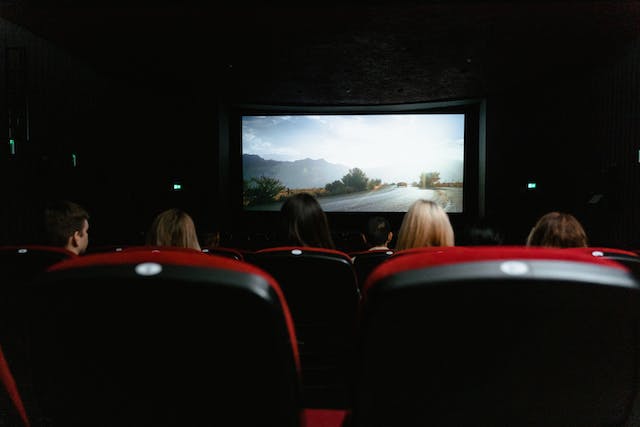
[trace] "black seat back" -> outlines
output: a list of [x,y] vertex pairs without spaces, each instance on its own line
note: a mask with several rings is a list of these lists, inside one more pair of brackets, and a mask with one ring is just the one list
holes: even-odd
[[631,411],[638,392],[638,373],[640,369],[640,290],[637,282],[626,269],[610,261],[560,249],[504,248],[448,248],[400,255],[387,261],[371,275],[364,292],[354,411],[354,426],[418,425],[457,426],[479,426],[516,425],[520,426],[623,425],[634,417]]
[[374,250],[372,251],[365,251],[350,253],[358,281],[359,288],[362,289],[370,273],[381,263],[388,259],[395,252],[392,250]]
[[279,247],[256,251],[249,260],[274,276],[281,286],[292,313],[300,346],[303,375],[303,392],[305,405],[309,407],[343,407],[347,406],[348,388],[347,380],[354,349],[354,335],[359,295],[355,274],[349,256],[341,251],[315,248]]
[[279,288],[272,278],[257,268],[234,260],[193,252],[166,249],[90,255],[61,264],[34,283],[31,289],[33,304],[31,330],[32,350],[30,354],[39,421],[50,426],[184,426],[207,425],[259,426],[297,426],[299,422],[298,360],[294,332],[286,304]]

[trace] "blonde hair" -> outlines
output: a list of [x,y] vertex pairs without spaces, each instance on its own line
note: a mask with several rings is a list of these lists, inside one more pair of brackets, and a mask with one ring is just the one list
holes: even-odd
[[396,250],[400,250],[428,246],[454,246],[454,233],[448,216],[444,209],[436,203],[429,200],[420,199],[413,203],[404,217],[399,232]]
[[194,223],[191,217],[184,211],[177,209],[168,209],[157,215],[153,222],[147,235],[146,241],[147,245],[181,247],[201,250],[196,232]]
[[571,214],[553,211],[543,215],[537,222],[529,234],[526,242],[527,246],[559,247],[563,248],[572,247],[588,247],[588,241],[585,230],[577,219]]

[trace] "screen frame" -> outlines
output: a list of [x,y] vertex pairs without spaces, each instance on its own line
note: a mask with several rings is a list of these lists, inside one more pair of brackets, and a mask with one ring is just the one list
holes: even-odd
[[[455,229],[458,225],[485,216],[486,144],[486,99],[480,98],[459,100],[430,102],[372,105],[339,105],[325,106],[256,104],[237,104],[221,105],[219,110],[219,139],[220,143],[219,186],[220,199],[227,208],[225,229],[257,232],[274,230],[278,226],[279,212],[259,211],[251,211],[243,209],[242,192],[242,117],[249,115],[304,115],[379,114],[430,114],[465,114],[465,132],[463,212],[448,214]],[[395,229],[399,228],[404,212],[326,212],[330,224],[334,230],[358,230],[371,215],[381,215],[387,217]]]

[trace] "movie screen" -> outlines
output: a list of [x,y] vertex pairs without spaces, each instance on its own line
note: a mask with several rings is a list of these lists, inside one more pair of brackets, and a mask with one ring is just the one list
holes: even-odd
[[463,212],[464,140],[464,114],[430,114],[272,115],[242,116],[242,147],[243,203],[245,211],[278,211],[287,197],[299,192],[308,192],[315,195],[326,212],[406,212],[414,201],[421,198],[436,201],[448,212],[456,213]]

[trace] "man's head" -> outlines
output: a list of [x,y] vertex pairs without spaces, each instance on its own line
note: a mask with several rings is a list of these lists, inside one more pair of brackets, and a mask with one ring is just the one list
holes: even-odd
[[86,210],[77,204],[72,202],[63,200],[49,204],[45,210],[45,224],[48,244],[55,246],[62,247],[78,255],[82,254],[86,251],[88,244],[88,223],[89,215]]
[[380,216],[376,216],[370,218],[367,224],[366,237],[367,242],[371,247],[380,246],[386,246],[391,241],[392,235],[389,222],[386,218]]

